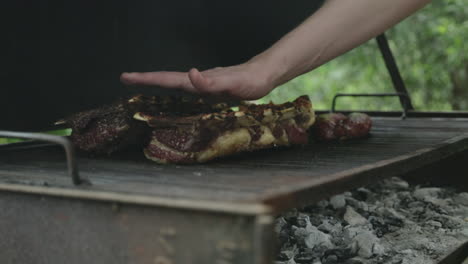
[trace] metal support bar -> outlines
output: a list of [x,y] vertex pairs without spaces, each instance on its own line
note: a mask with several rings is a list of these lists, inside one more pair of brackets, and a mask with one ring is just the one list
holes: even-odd
[[406,103],[404,98],[400,97],[400,101],[403,107],[405,107],[404,104],[406,104],[406,110],[414,110],[412,103],[403,80],[400,73],[397,65],[391,50],[388,43],[387,39],[384,33],[376,37],[377,42],[382,55],[386,66],[392,80],[393,85],[397,93],[406,94],[407,98]]
[[376,93],[372,94],[354,93],[337,93],[333,98],[331,109],[332,114],[336,109],[336,102],[339,97],[399,97],[401,102],[402,102],[402,106],[403,110],[401,118],[406,120],[408,109],[409,111],[408,104],[409,102],[410,104],[410,99],[408,95],[404,93]]
[[28,139],[48,142],[60,145],[64,148],[66,154],[68,173],[71,176],[73,184],[78,185],[91,185],[91,182],[86,178],[80,177],[75,156],[75,152],[73,146],[70,141],[66,138],[62,136],[58,136],[39,133],[20,132],[6,131],[0,131],[0,137]]

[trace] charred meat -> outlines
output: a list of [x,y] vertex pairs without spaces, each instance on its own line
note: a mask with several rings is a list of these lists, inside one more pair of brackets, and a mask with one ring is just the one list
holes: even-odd
[[205,162],[220,157],[246,151],[250,151],[277,146],[286,146],[298,144],[306,144],[308,140],[308,129],[314,122],[315,118],[311,103],[307,96],[301,96],[293,102],[277,105],[271,103],[263,105],[245,104],[240,106],[238,111],[223,111],[216,113],[203,114],[181,117],[174,117],[162,115],[150,115],[143,113],[136,113],[135,118],[145,122],[153,129],[150,142],[144,151],[147,158],[160,163],[196,163]]
[[308,96],[301,96],[294,101],[282,104],[254,104],[241,102],[238,112],[231,110],[227,104],[211,104],[199,99],[189,99],[169,97],[150,97],[138,95],[100,108],[76,114],[59,122],[66,125],[72,129],[71,140],[78,149],[95,154],[109,154],[131,147],[144,148],[144,153],[147,158],[158,163],[202,163],[221,157],[243,152],[280,146],[300,145],[307,144],[309,139],[309,130],[313,132],[313,138],[320,141],[343,140],[367,136],[372,126],[369,116],[359,113],[353,113],[347,116],[335,113],[321,115],[316,119]]
[[55,124],[66,125],[72,129],[71,140],[78,149],[91,153],[98,154],[109,154],[133,146],[138,147],[143,147],[151,131],[149,127],[133,118],[134,114],[138,112],[142,112],[153,115],[170,115],[184,116],[203,113],[208,113],[223,110],[227,108],[227,104],[209,104],[200,99],[166,97],[148,96],[138,95],[125,100],[120,100],[112,104],[95,109],[78,113],[67,118],[59,121]]

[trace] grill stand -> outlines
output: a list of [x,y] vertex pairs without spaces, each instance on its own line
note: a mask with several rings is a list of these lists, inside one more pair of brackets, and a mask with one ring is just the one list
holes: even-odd
[[405,94],[407,99],[400,97],[400,101],[403,108],[410,110],[415,110],[412,104],[411,99],[407,90],[404,82],[397,65],[392,52],[388,43],[385,33],[383,33],[375,38],[376,40],[388,71],[390,75],[393,85],[397,93],[401,94]]

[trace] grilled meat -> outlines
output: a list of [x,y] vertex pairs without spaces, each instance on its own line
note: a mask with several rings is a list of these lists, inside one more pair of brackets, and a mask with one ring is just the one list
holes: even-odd
[[88,152],[98,154],[109,154],[133,146],[138,146],[143,147],[151,130],[149,127],[141,122],[136,121],[133,117],[135,113],[142,112],[153,115],[165,115],[169,114],[173,115],[182,116],[204,113],[216,112],[227,108],[227,104],[209,104],[200,99],[179,99],[172,97],[149,97],[138,95],[126,100],[120,100],[112,104],[95,109],[78,113],[56,123],[66,125],[72,129],[71,140],[78,149]]
[[174,117],[163,115],[151,115],[143,113],[136,113],[135,118],[145,122],[153,129],[150,142],[144,151],[146,157],[159,163],[194,163],[205,162],[219,157],[242,152],[277,146],[287,146],[297,144],[306,144],[308,139],[307,129],[313,124],[315,119],[310,100],[307,96],[301,96],[293,102],[280,105],[269,104],[261,105],[241,105],[238,111],[224,111],[216,113],[203,114],[181,117]]
[[315,138],[320,141],[324,141],[341,140],[349,139],[360,138],[368,136],[372,126],[372,122],[369,116],[365,114],[361,113],[352,113],[347,116],[340,113],[331,113],[327,114],[323,114],[318,116],[315,124],[313,128]]
[[59,124],[65,124],[73,130],[70,138],[76,148],[88,152],[96,154],[110,154],[114,152],[128,147],[132,145],[143,145],[142,139],[147,131],[146,127],[135,121],[132,117],[135,110],[143,106],[139,103],[122,100],[121,101],[95,109],[78,113],[56,123]]
[[100,108],[76,114],[57,123],[68,125],[72,130],[71,140],[78,149],[97,154],[108,154],[131,147],[144,148],[144,154],[148,159],[161,163],[201,163],[220,157],[242,152],[274,147],[307,144],[309,137],[308,130],[313,125],[313,132],[316,139],[324,141],[364,137],[369,133],[372,123],[366,114],[354,113],[347,116],[340,114],[321,114],[316,121],[311,102],[307,96],[301,96],[294,101],[278,105],[272,103],[260,105],[241,102],[238,111],[232,111],[227,104],[209,104],[200,99],[186,99],[167,97],[149,97],[138,95],[126,100],[122,100]]

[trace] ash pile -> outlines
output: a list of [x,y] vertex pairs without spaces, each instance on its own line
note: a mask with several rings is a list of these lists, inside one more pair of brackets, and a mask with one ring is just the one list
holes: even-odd
[[457,193],[454,189],[412,186],[400,178],[392,178],[373,186],[362,188],[336,196],[313,205],[290,211],[277,218],[275,228],[279,242],[279,251],[276,257],[276,264],[293,264],[297,263],[326,264],[344,263],[349,264],[372,264],[376,263],[395,264],[424,264],[437,263],[444,256],[468,240],[468,193]]

